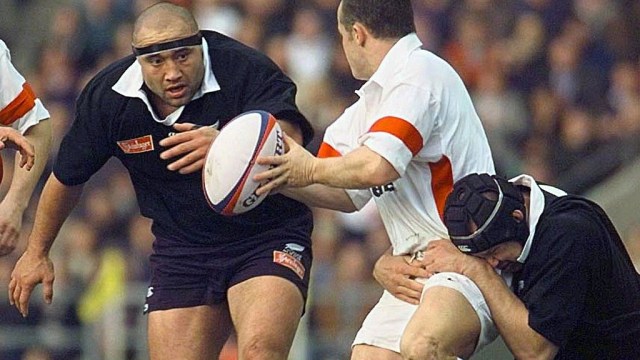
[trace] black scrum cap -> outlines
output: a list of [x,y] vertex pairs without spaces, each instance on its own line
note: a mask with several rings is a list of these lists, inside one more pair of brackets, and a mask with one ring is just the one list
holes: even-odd
[[[514,210],[520,210],[526,215],[524,199],[518,188],[501,177],[484,174],[470,174],[456,182],[446,201],[444,213],[444,223],[448,229],[451,240],[462,252],[471,253],[481,252],[501,243],[514,240],[524,243],[529,235],[527,221],[520,221],[512,216]],[[478,227],[475,231],[471,231],[473,223]]]

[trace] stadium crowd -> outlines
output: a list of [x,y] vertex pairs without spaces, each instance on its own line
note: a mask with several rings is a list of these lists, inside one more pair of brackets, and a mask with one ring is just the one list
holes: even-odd
[[[640,2],[633,0],[414,0],[418,35],[428,49],[447,59],[461,75],[470,91],[493,150],[498,173],[508,177],[523,172],[573,193],[583,193],[640,156],[640,21]],[[56,302],[48,307],[35,296],[30,316],[24,320],[7,302],[6,291],[10,273],[26,242],[39,192],[35,194],[27,214],[19,247],[11,255],[0,258],[0,328],[15,325],[31,327],[40,335],[18,346],[7,346],[6,332],[0,332],[0,359],[67,359],[85,356],[81,347],[68,346],[50,333],[64,327],[82,326],[94,332],[93,350],[107,358],[109,343],[102,341],[109,304],[119,303],[127,284],[145,284],[149,275],[147,257],[151,248],[150,222],[139,215],[131,184],[120,163],[110,162],[90,182],[80,205],[64,227],[52,252],[56,266]],[[132,18],[155,0],[6,0],[0,6],[0,36],[12,51],[13,59],[50,112],[54,131],[53,154],[73,118],[75,100],[86,81],[106,64],[131,53]],[[361,84],[352,77],[340,45],[335,12],[340,0],[175,0],[195,13],[201,28],[218,30],[266,53],[298,83],[298,105],[315,127],[317,140],[309,146],[314,151],[324,130],[354,99]],[[347,215],[315,209],[314,258],[310,296],[305,322],[310,360],[347,359],[350,344],[364,316],[382,292],[371,276],[373,263],[389,244],[373,206]],[[624,238],[640,268],[640,221]],[[141,308],[128,309],[124,322],[132,322],[141,311],[144,293],[135,297]],[[5,176],[0,193],[6,192],[11,159],[5,155]],[[135,358],[135,349],[128,345],[127,358]],[[226,356],[234,359],[232,343]]]

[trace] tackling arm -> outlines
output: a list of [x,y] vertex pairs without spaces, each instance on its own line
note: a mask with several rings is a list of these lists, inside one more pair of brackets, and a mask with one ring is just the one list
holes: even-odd
[[472,261],[461,273],[473,280],[480,289],[490,309],[495,324],[509,349],[517,359],[553,359],[558,351],[558,347],[533,329],[528,324],[529,313],[523,302],[510,290],[502,279],[486,261]]
[[465,255],[456,248],[450,240],[433,240],[428,244],[423,261],[426,270],[431,273],[442,272],[454,272],[465,275],[473,281],[481,291],[489,307],[495,324],[509,349],[517,359],[553,359],[558,350],[557,346],[530,327],[528,323],[529,313],[523,302],[513,293],[500,276],[487,261],[470,255]]

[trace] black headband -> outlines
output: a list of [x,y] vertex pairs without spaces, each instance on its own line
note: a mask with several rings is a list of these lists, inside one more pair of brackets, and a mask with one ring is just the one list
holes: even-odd
[[202,36],[200,32],[196,33],[196,34],[183,38],[175,40],[162,43],[154,44],[148,46],[142,47],[138,47],[132,46],[133,52],[136,56],[140,56],[148,54],[155,53],[177,48],[192,46],[201,45],[202,41]]

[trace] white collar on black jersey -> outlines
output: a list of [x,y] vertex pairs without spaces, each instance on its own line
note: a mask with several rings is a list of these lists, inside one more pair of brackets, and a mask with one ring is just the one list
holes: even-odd
[[[142,90],[143,80],[141,67],[138,61],[135,61],[123,74],[112,88],[115,91],[126,97],[139,98],[146,104],[155,121],[171,127],[180,116],[185,107],[183,106],[177,109],[164,119],[160,119],[154,111],[147,97],[146,93]],[[221,89],[213,72],[211,66],[211,61],[208,50],[208,44],[203,37],[202,45],[205,73],[203,82],[200,88],[191,99],[194,100],[202,97],[204,94],[217,91]]]
[[510,180],[509,181],[516,185],[521,185],[530,188],[530,193],[529,214],[528,218],[529,224],[529,236],[524,245],[523,250],[517,260],[519,263],[524,263],[528,257],[539,219],[545,207],[545,198],[542,189],[557,196],[562,196],[567,195],[567,193],[557,188],[547,185],[539,185],[532,176],[522,174]]
[[362,96],[364,90],[374,83],[381,87],[383,87],[389,83],[398,70],[404,68],[409,59],[409,54],[413,51],[423,46],[423,45],[416,33],[410,33],[397,41],[385,56],[377,69],[368,81],[358,90],[355,92],[360,96]]

